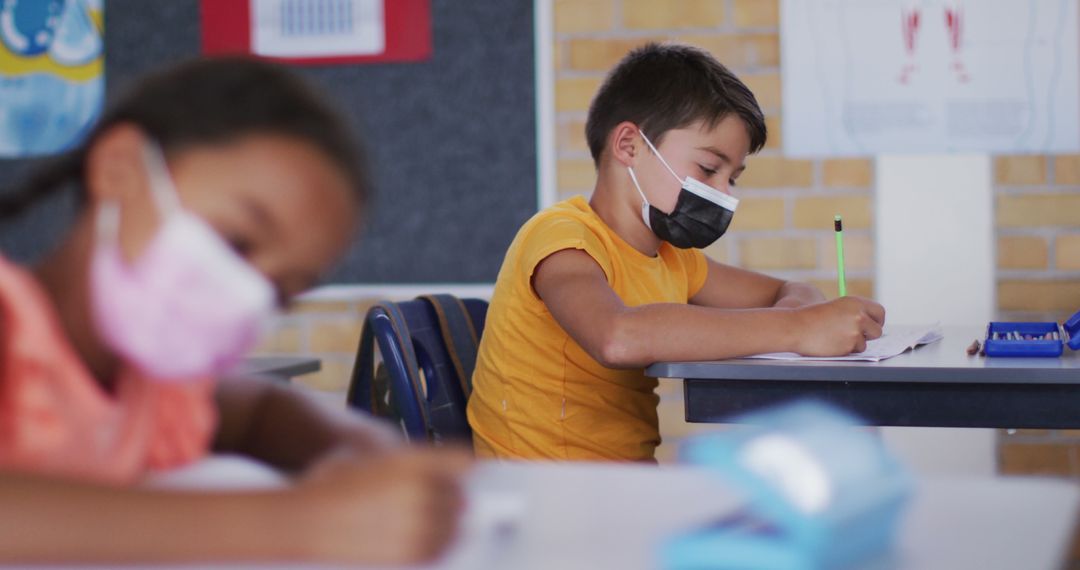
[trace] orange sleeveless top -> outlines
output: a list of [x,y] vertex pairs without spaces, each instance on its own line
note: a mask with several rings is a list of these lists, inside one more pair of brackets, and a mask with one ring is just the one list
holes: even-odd
[[42,288],[29,273],[0,257],[0,469],[55,475],[109,483],[135,482],[145,471],[180,466],[205,456],[217,423],[213,397],[214,381],[208,378],[186,383],[158,383],[128,369],[121,372],[110,394],[93,377],[65,335],[57,313]]

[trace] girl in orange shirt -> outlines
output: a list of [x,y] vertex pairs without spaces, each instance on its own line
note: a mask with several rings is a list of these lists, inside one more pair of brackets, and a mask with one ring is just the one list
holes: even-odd
[[[266,382],[217,381],[251,346],[262,318],[306,288],[346,249],[367,200],[368,174],[339,118],[299,80],[272,64],[245,58],[191,62],[145,80],[102,119],[83,145],[43,171],[21,192],[0,198],[0,217],[16,216],[45,195],[74,185],[80,193],[78,214],[58,246],[33,268],[22,268],[0,257],[0,538],[0,561],[144,561],[301,559],[373,563],[410,562],[434,557],[451,538],[461,506],[458,479],[467,462],[455,454],[398,450],[382,428],[357,414],[329,413],[293,390]],[[156,490],[132,485],[150,471],[184,466],[201,458],[211,449],[238,452],[298,475],[295,485],[276,491],[200,493]]]

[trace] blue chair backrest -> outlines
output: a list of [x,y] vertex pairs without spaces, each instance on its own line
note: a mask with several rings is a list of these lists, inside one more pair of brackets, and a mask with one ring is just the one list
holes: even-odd
[[[452,341],[447,338],[433,299],[420,298],[415,300],[397,303],[381,303],[371,308],[366,316],[348,395],[348,406],[400,421],[409,440],[441,442],[447,440],[471,441],[471,433],[465,413],[471,378],[462,378],[458,371],[464,365],[469,371],[475,361],[475,351],[486,320],[487,302],[479,299],[462,299],[459,305],[450,305],[451,310],[441,309],[452,324],[455,316],[460,316],[459,306],[463,306],[469,322],[475,334],[475,346],[451,350]],[[380,374],[375,366],[374,347],[379,349],[385,374]],[[458,299],[448,296],[439,296],[443,303],[458,303]],[[465,347],[473,337],[466,335]],[[389,401],[380,401],[387,396]]]

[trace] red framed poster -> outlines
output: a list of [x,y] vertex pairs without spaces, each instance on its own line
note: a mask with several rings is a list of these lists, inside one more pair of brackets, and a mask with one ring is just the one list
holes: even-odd
[[318,64],[421,61],[431,57],[432,41],[430,0],[201,0],[202,46],[204,54],[251,54],[298,64]]

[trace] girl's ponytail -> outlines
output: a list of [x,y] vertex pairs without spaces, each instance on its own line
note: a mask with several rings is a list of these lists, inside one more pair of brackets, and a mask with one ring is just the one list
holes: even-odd
[[80,184],[82,180],[84,151],[79,149],[50,160],[31,174],[29,179],[13,191],[0,194],[0,221],[8,221],[21,215],[38,202],[59,191],[72,185]]

